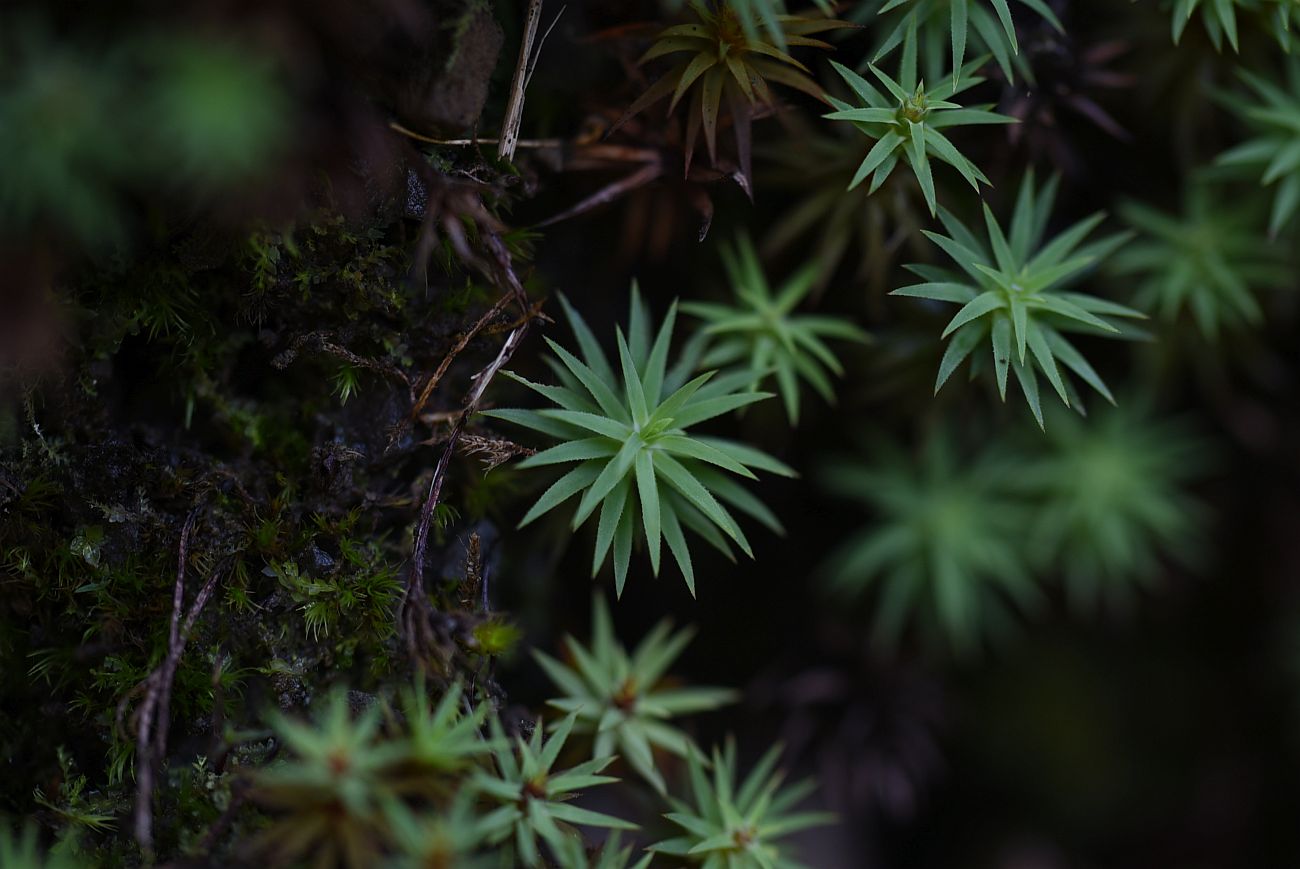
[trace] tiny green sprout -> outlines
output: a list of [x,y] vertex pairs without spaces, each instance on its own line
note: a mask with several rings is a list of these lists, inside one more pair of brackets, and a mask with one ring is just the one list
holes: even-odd
[[82,833],[104,834],[112,830],[117,824],[115,808],[106,793],[89,787],[86,775],[78,771],[74,758],[67,748],[61,745],[55,751],[62,779],[53,798],[47,797],[41,788],[36,788],[32,795],[35,803],[52,814],[62,828],[60,841],[55,850],[62,852],[67,849],[76,852],[81,848]]
[[930,100],[924,89],[924,82],[920,82],[913,93],[909,94],[898,110],[899,122],[922,123],[930,112]]
[[359,392],[361,369],[353,365],[345,363],[339,366],[332,379],[332,390],[338,397],[341,405],[346,405],[351,397]]
[[492,737],[497,746],[494,752],[496,773],[481,771],[470,781],[474,790],[500,805],[481,820],[487,842],[499,844],[513,837],[517,858],[523,865],[534,866],[542,863],[538,837],[557,854],[564,854],[570,846],[567,841],[577,834],[569,825],[574,824],[612,829],[635,830],[637,825],[609,815],[571,805],[569,801],[587,788],[617,782],[617,778],[598,774],[615,758],[597,758],[561,772],[554,772],[553,768],[576,722],[576,714],[569,714],[543,742],[543,729],[539,723],[528,740],[517,738],[513,746],[507,741],[497,720],[491,719]]
[[790,423],[799,423],[799,379],[808,382],[829,404],[835,401],[835,393],[827,373],[843,376],[843,365],[822,339],[835,338],[862,343],[869,339],[866,333],[843,317],[794,313],[796,308],[809,294],[819,273],[820,263],[810,261],[773,294],[749,237],[741,233],[734,248],[723,245],[722,259],[737,302],[736,306],[698,302],[682,303],[681,310],[705,321],[704,334],[714,340],[698,364],[704,369],[738,367],[751,373],[750,389],[756,390],[769,375],[774,376]]
[[[1101,213],[1085,218],[1044,244],[1044,237],[1059,180],[1053,179],[1036,192],[1032,171],[1022,183],[1008,234],[1004,232],[986,204],[984,210],[987,245],[945,208],[939,214],[948,235],[924,231],[956,264],[962,272],[921,264],[906,267],[925,281],[897,289],[891,294],[962,305],[941,334],[950,340],[935,383],[936,393],[982,341],[989,338],[999,395],[1005,402],[1008,374],[1013,371],[1037,422],[1044,426],[1037,373],[1044,374],[1064,405],[1083,411],[1081,400],[1070,380],[1058,368],[1060,362],[1113,404],[1112,394],[1093,368],[1062,333],[1075,332],[1112,337],[1138,337],[1144,333],[1121,325],[1123,320],[1145,318],[1141,312],[1094,296],[1065,290],[1129,239],[1127,234],[1114,235],[1080,247],[1087,235],[1105,218]],[[985,357],[976,355],[972,366],[981,366]]]
[[[986,176],[960,152],[943,131],[957,126],[1014,123],[1015,119],[990,111],[988,104],[966,107],[951,101],[935,99],[918,79],[915,53],[905,52],[897,81],[873,65],[869,69],[884,87],[886,94],[852,70],[833,61],[833,66],[861,101],[863,105],[855,106],[832,97],[830,101],[837,110],[824,116],[829,119],[846,121],[876,143],[862,160],[849,186],[850,191],[871,177],[869,193],[877,191],[901,161],[910,166],[921,188],[931,215],[937,211],[937,195],[930,162],[932,158],[951,165],[978,192],[980,184],[990,184]],[[983,61],[977,60],[956,72],[951,95],[956,96],[984,80],[974,74]]]
[[661,792],[665,791],[664,779],[656,767],[652,750],[656,747],[685,757],[692,745],[686,735],[666,722],[673,717],[715,709],[738,698],[734,690],[704,687],[685,688],[663,685],[667,670],[690,641],[694,632],[688,629],[673,633],[670,621],[661,622],[642,641],[630,656],[616,638],[605,598],[597,594],[593,604],[592,648],[587,649],[570,636],[565,639],[576,666],[570,667],[535,649],[534,655],[553,683],[565,693],[565,697],[548,701],[551,706],[577,716],[576,732],[593,735],[593,758],[608,758],[618,750],[634,770]]
[[1276,185],[1269,225],[1269,234],[1275,236],[1290,222],[1300,207],[1300,58],[1291,55],[1286,61],[1286,82],[1280,86],[1244,69],[1239,70],[1239,75],[1258,98],[1259,102],[1244,105],[1234,100],[1228,107],[1243,119],[1257,136],[1220,155],[1215,162],[1224,166],[1254,166],[1262,170],[1260,181],[1263,186]]
[[713,869],[796,869],[801,866],[779,840],[793,833],[834,822],[834,816],[823,812],[792,812],[793,808],[816,788],[810,779],[782,789],[783,773],[775,769],[782,747],[775,744],[757,763],[742,783],[737,781],[736,743],[730,737],[722,750],[713,749],[711,777],[703,754],[693,750],[688,757],[691,801],[669,798],[673,811],[664,816],[685,831],[685,835],[653,844],[651,852],[681,858],[690,863]]
[[729,539],[752,557],[751,545],[724,503],[771,525],[775,518],[763,504],[727,474],[755,480],[754,469],[792,476],[793,470],[762,452],[734,441],[687,433],[691,427],[766,398],[771,394],[743,390],[750,373],[702,374],[688,381],[689,367],[681,364],[668,371],[667,360],[676,314],[675,303],[652,342],[649,315],[634,285],[628,334],[617,328],[618,375],[577,310],[561,300],[581,350],[582,360],[547,338],[555,357],[548,361],[561,386],[536,384],[512,374],[508,375],[558,405],[558,409],[489,411],[484,414],[529,428],[562,442],[520,462],[520,469],[578,463],[541,495],[519,524],[524,526],[582,492],[571,526],[576,530],[600,509],[591,574],[596,575],[613,547],[616,590],[621,597],[635,539],[645,542],[656,576],[660,566],[662,542],[666,542],[693,595],[694,571],[683,528],[688,528],[730,557]]

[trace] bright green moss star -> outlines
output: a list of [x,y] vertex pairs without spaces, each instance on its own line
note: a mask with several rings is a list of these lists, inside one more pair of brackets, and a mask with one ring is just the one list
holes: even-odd
[[[1060,366],[1072,371],[1111,402],[1111,393],[1091,365],[1065,336],[1069,331],[1117,338],[1136,334],[1121,322],[1146,316],[1139,311],[1090,295],[1070,291],[1068,287],[1127,240],[1126,235],[1115,235],[1084,245],[1085,238],[1105,217],[1099,213],[1080,221],[1049,241],[1044,238],[1056,191],[1056,178],[1037,191],[1031,172],[1022,184],[1008,232],[1004,232],[988,206],[984,205],[985,243],[946,209],[939,215],[948,235],[925,232],[956,264],[961,271],[927,266],[907,267],[925,281],[895,290],[892,294],[961,305],[944,330],[942,338],[950,338],[935,384],[936,392],[981,343],[988,339],[999,393],[1005,402],[1008,374],[1013,372],[1037,421],[1044,425],[1037,375],[1044,375],[1063,403],[1081,410],[1081,400]],[[980,355],[973,364],[983,367],[986,357]]]
[[513,377],[559,406],[548,410],[497,410],[485,414],[547,434],[561,443],[520,462],[520,469],[577,463],[542,495],[520,522],[523,526],[581,493],[571,526],[576,530],[599,510],[593,576],[613,549],[617,593],[621,595],[636,538],[646,543],[654,573],[658,573],[664,541],[694,594],[694,571],[684,529],[690,529],[730,557],[729,541],[752,557],[751,545],[725,503],[777,530],[781,528],[774,515],[733,478],[755,479],[753,469],[793,476],[792,468],[742,443],[689,433],[695,425],[772,396],[743,389],[750,378],[748,371],[718,376],[710,372],[686,381],[687,373],[680,366],[670,371],[666,366],[676,314],[675,304],[652,342],[648,314],[634,288],[629,333],[617,329],[618,373],[579,314],[564,300],[563,304],[581,351],[581,360],[548,338],[554,356],[551,367],[562,385],[548,386]]

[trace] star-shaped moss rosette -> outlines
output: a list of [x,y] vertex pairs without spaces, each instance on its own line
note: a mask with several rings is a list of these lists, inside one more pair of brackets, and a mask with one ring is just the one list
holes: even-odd
[[[824,91],[810,75],[808,68],[776,44],[770,34],[747,28],[731,3],[687,0],[695,23],[676,25],[663,30],[638,63],[673,56],[677,63],[632,103],[613,129],[670,95],[669,114],[689,95],[685,148],[687,173],[701,129],[711,161],[716,163],[718,129],[725,115],[731,117],[741,174],[748,189],[751,176],[751,122],[756,108],[776,105],[770,82],[798,90],[824,101]],[[786,47],[834,48],[811,35],[854,25],[828,18],[806,18],[784,15],[776,17]]]
[[1240,117],[1257,136],[1220,155],[1215,162],[1223,166],[1238,166],[1262,169],[1260,184],[1274,188],[1273,206],[1269,222],[1269,233],[1275,237],[1292,219],[1300,207],[1300,59],[1293,55],[1287,59],[1285,82],[1280,86],[1244,69],[1237,72],[1259,101],[1251,105],[1235,99],[1226,101],[1228,108]]
[[1130,609],[1141,592],[1156,587],[1164,573],[1161,562],[1165,557],[1191,566],[1200,550],[1197,531],[1204,526],[1205,508],[1191,493],[1190,484],[1205,472],[1210,459],[1205,446],[1180,420],[1157,417],[1138,399],[1083,419],[1060,411],[1040,451],[1017,471],[1017,483],[1035,502],[1030,551],[1042,566],[1061,575],[1070,607],[1089,615],[1104,605],[1123,612]]
[[[848,188],[852,190],[870,177],[870,192],[875,192],[901,162],[910,167],[920,186],[931,215],[937,212],[937,196],[931,165],[931,159],[952,165],[977,192],[980,185],[990,183],[983,173],[955,147],[944,131],[958,126],[1015,123],[1014,119],[991,111],[988,105],[966,107],[954,102],[934,98],[917,77],[916,55],[905,52],[898,81],[872,65],[869,70],[885,89],[883,93],[861,76],[840,64],[832,62],[836,70],[863,103],[856,107],[832,97],[830,101],[838,110],[823,116],[829,119],[847,121],[875,143],[860,164]],[[974,73],[982,61],[973,61],[959,76],[949,95],[956,96],[983,80]]]
[[833,460],[818,477],[828,492],[863,504],[872,518],[833,551],[822,571],[832,591],[850,601],[870,594],[875,602],[870,637],[883,648],[897,648],[909,626],[914,627],[924,646],[949,650],[959,657],[977,653],[983,640],[1000,640],[1012,624],[1012,612],[1033,610],[1041,596],[1025,556],[1025,530],[1034,515],[1015,485],[1017,468],[1014,458],[1003,450],[990,447],[964,454],[945,436],[931,436],[915,455],[890,442],[870,442],[862,455]]
[[[1044,425],[1037,375],[1044,375],[1064,404],[1082,411],[1082,402],[1072,382],[1061,373],[1060,364],[1077,375],[1113,404],[1112,395],[1093,367],[1063,334],[1073,332],[1117,338],[1137,337],[1143,334],[1123,322],[1146,317],[1136,309],[1067,289],[1128,239],[1128,234],[1114,235],[1083,245],[1085,238],[1105,218],[1101,212],[1081,220],[1048,242],[1044,238],[1059,182],[1054,178],[1037,191],[1031,171],[1023,180],[1009,229],[1005,234],[987,204],[984,209],[987,244],[945,208],[939,215],[948,235],[925,232],[957,265],[961,271],[925,265],[907,266],[925,282],[896,289],[892,294],[961,305],[941,335],[950,339],[935,383],[936,393],[974,349],[988,338],[999,394],[1005,402],[1008,373],[1013,371],[1038,424]],[[972,376],[987,364],[983,354],[972,357]]]
[[431,706],[428,693],[422,679],[401,693],[401,707],[406,737],[398,743],[403,749],[385,775],[395,791],[405,794],[435,797],[446,793],[448,781],[467,770],[480,758],[492,751],[495,746],[480,734],[491,707],[484,702],[467,714],[463,711],[464,693],[459,683],[452,683],[435,706]]
[[690,800],[669,799],[674,810],[664,816],[683,830],[684,835],[654,844],[649,850],[710,869],[798,869],[802,866],[780,840],[796,832],[833,823],[835,816],[822,812],[797,812],[792,810],[816,788],[811,780],[782,788],[784,774],[775,768],[783,748],[776,744],[757,762],[743,781],[739,781],[735,741],[729,738],[722,750],[713,750],[711,766],[699,751],[692,751],[688,758]]
[[582,492],[571,526],[576,530],[599,510],[592,574],[597,574],[612,549],[617,593],[621,596],[636,539],[645,545],[656,576],[661,565],[661,543],[665,543],[694,594],[694,571],[684,529],[689,529],[731,558],[729,541],[753,557],[747,538],[725,503],[779,532],[776,516],[733,478],[755,479],[754,469],[792,477],[791,468],[746,444],[690,433],[692,427],[773,395],[744,389],[751,376],[746,372],[719,375],[709,372],[688,380],[690,364],[666,367],[677,309],[674,304],[652,342],[649,315],[634,285],[628,333],[617,328],[618,375],[582,317],[563,297],[561,301],[580,348],[581,359],[547,338],[555,357],[548,361],[561,386],[542,385],[509,375],[557,405],[554,410],[491,410],[486,415],[524,426],[561,442],[518,463],[524,469],[578,463],[541,495],[519,524],[526,525]]
[[269,721],[278,740],[286,750],[289,758],[258,772],[254,780],[253,799],[261,805],[284,813],[258,838],[256,850],[288,864],[309,857],[318,865],[376,866],[385,836],[384,802],[396,796],[387,775],[404,754],[404,747],[395,741],[378,741],[381,708],[375,703],[354,717],[346,692],[337,691],[324,699],[323,708],[310,724],[275,712]]
[[572,805],[570,801],[589,788],[617,782],[617,778],[599,774],[613,761],[614,757],[598,758],[559,772],[552,770],[576,721],[576,715],[570,714],[544,740],[540,721],[529,739],[516,738],[513,745],[506,740],[497,719],[491,720],[491,734],[499,747],[494,752],[496,772],[481,771],[472,779],[471,787],[500,806],[480,820],[486,840],[494,845],[513,840],[516,858],[523,866],[541,865],[542,855],[539,838],[557,854],[567,853],[570,847],[569,840],[577,835],[571,824],[610,829],[635,830],[637,825],[610,815]]
[[668,722],[675,717],[715,709],[738,699],[737,692],[724,688],[672,686],[663,681],[668,669],[691,640],[694,632],[689,628],[673,633],[670,621],[660,622],[630,655],[614,635],[611,618],[603,597],[597,594],[593,604],[592,648],[587,649],[572,637],[565,638],[574,666],[568,666],[536,649],[534,656],[564,697],[548,701],[551,706],[577,716],[576,732],[593,736],[593,758],[605,758],[619,753],[637,773],[663,794],[666,785],[654,762],[654,747],[685,757],[691,745],[686,735]]
[[501,862],[481,853],[488,834],[482,819],[475,811],[475,795],[471,788],[462,788],[446,808],[425,807],[417,813],[402,802],[394,800],[384,804],[393,854],[389,860],[381,865],[386,869],[427,869],[431,867],[445,867],[457,869],[499,869]]
[[819,273],[820,263],[809,262],[773,293],[748,235],[740,234],[734,247],[724,245],[720,251],[735,298],[736,305],[687,301],[680,306],[683,311],[704,321],[703,333],[710,342],[698,365],[703,369],[745,370],[751,375],[750,388],[755,389],[770,376],[774,377],[791,425],[798,425],[800,405],[800,380],[809,384],[830,404],[836,400],[830,376],[842,377],[845,369],[824,339],[837,339],[861,343],[868,341],[867,333],[843,317],[796,313],[795,309],[810,294]]
[[1214,342],[1225,329],[1256,325],[1264,318],[1257,292],[1288,287],[1294,278],[1283,245],[1267,238],[1262,230],[1267,206],[1256,196],[1224,196],[1224,189],[1194,178],[1186,185],[1181,213],[1169,214],[1135,201],[1120,204],[1119,215],[1139,233],[1133,242],[1113,255],[1107,266],[1108,274],[1136,281],[1135,303],[1168,323],[1174,323],[1189,314],[1203,338]]

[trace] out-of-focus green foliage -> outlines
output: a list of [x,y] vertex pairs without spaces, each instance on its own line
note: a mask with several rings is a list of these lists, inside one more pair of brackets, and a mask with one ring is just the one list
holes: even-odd
[[1172,38],[1175,45],[1179,44],[1187,26],[1199,10],[1200,19],[1215,49],[1221,51],[1225,37],[1234,52],[1239,52],[1239,32],[1253,24],[1261,27],[1273,36],[1284,50],[1289,52],[1291,48],[1291,26],[1294,18],[1300,18],[1300,5],[1294,0],[1174,0],[1171,13]]
[[354,717],[346,691],[336,691],[324,699],[323,706],[313,723],[300,722],[276,712],[270,719],[278,738],[292,757],[259,772],[255,785],[254,798],[267,808],[285,813],[261,838],[260,849],[285,863],[311,856],[317,865],[359,867],[377,864],[386,832],[384,802],[395,796],[385,776],[403,755],[402,746],[377,739],[382,711],[373,704]]
[[607,836],[603,845],[593,854],[589,854],[579,839],[573,838],[566,840],[566,851],[559,857],[559,864],[569,869],[647,869],[654,855],[647,853],[634,861],[634,845],[622,846],[620,831],[614,831]]
[[[899,11],[876,51],[876,59],[902,44],[905,51],[918,51],[918,43],[932,56],[943,42],[950,44],[953,72],[962,69],[968,44],[994,57],[1007,79],[1013,79],[1013,60],[1019,52],[1015,21],[1008,0],[868,0],[860,6],[865,11],[874,10],[875,17]],[[1045,0],[1016,0],[1026,9],[1050,23],[1057,31],[1065,32],[1059,20]]]
[[1287,59],[1285,79],[1280,85],[1246,69],[1239,69],[1239,75],[1257,98],[1257,102],[1249,104],[1233,99],[1227,105],[1237,115],[1256,136],[1220,155],[1217,160],[1218,165],[1262,168],[1260,183],[1266,186],[1276,185],[1268,231],[1275,236],[1290,222],[1300,205],[1300,58],[1291,57]]
[[1293,20],[1300,20],[1300,4],[1295,0],[1273,0],[1266,2],[1265,10],[1269,15],[1270,28],[1284,50],[1289,52],[1292,46],[1291,39],[1291,28]]
[[733,247],[723,246],[721,252],[727,276],[737,302],[736,306],[704,302],[685,302],[680,309],[704,321],[703,334],[711,340],[698,365],[702,369],[746,370],[751,376],[750,389],[756,389],[770,376],[774,376],[791,425],[799,424],[799,380],[809,383],[825,401],[833,403],[836,395],[828,373],[843,377],[844,367],[823,339],[832,338],[862,343],[869,339],[866,333],[844,317],[794,313],[798,305],[807,297],[817,276],[820,264],[811,261],[773,294],[749,237],[741,234]]
[[0,867],[7,869],[76,869],[80,864],[72,858],[55,853],[44,853],[38,843],[38,832],[36,826],[30,823],[25,824],[16,832],[12,830],[7,821],[0,823]]
[[866,284],[873,295],[886,293],[890,270],[903,246],[921,252],[927,246],[919,231],[925,217],[919,189],[901,175],[894,175],[874,194],[869,185],[847,189],[856,171],[874,143],[847,125],[796,126],[789,138],[759,152],[769,168],[761,177],[765,186],[795,197],[793,205],[775,218],[759,245],[764,257],[795,254],[817,268],[812,293],[820,297],[842,265],[849,279]]
[[301,722],[277,712],[270,716],[274,734],[291,755],[255,775],[253,796],[258,803],[282,814],[259,838],[257,850],[281,864],[309,856],[323,865],[376,866],[380,854],[390,847],[407,856],[434,851],[469,852],[487,834],[469,814],[469,806],[453,803],[450,815],[412,814],[404,800],[439,800],[456,791],[462,778],[475,770],[478,760],[508,746],[503,739],[484,739],[481,731],[489,711],[485,704],[466,714],[462,689],[454,683],[431,709],[424,681],[402,690],[400,733],[381,734],[385,708],[378,700],[358,710],[343,690],[328,695],[313,722]]
[[1225,328],[1259,325],[1263,314],[1255,293],[1285,287],[1293,280],[1282,245],[1264,236],[1264,214],[1257,197],[1231,195],[1225,188],[1194,178],[1185,184],[1182,214],[1170,215],[1133,200],[1119,205],[1119,214],[1140,235],[1108,259],[1107,273],[1136,280],[1135,304],[1172,324],[1181,316],[1189,313],[1204,337],[1214,341]]
[[289,132],[293,112],[271,61],[244,43],[186,32],[147,30],[130,35],[99,51],[82,50],[57,41],[44,25],[11,17],[0,21],[0,161],[7,168],[0,175],[0,232],[42,231],[58,239],[97,249],[124,238],[129,197],[140,192],[169,191],[180,197],[203,197],[221,188],[248,183],[266,171]]
[[[1094,296],[1067,290],[1127,240],[1127,235],[1115,235],[1081,246],[1088,235],[1105,217],[1099,213],[1080,221],[1049,241],[1044,238],[1059,182],[1055,177],[1036,192],[1032,173],[1023,180],[1008,232],[1004,233],[988,205],[983,206],[987,245],[946,209],[939,215],[948,235],[925,232],[958,266],[962,272],[922,265],[907,267],[925,281],[895,290],[893,294],[962,305],[944,329],[943,338],[951,336],[935,385],[936,392],[985,338],[989,338],[999,393],[1005,402],[1008,372],[1013,370],[1037,422],[1044,425],[1037,374],[1043,373],[1063,403],[1082,411],[1080,396],[1058,367],[1058,361],[1109,400],[1114,399],[1094,369],[1062,333],[1067,332],[1122,337],[1133,334],[1122,320],[1145,317],[1140,311]],[[972,375],[986,366],[986,358],[978,354],[972,361]]]
[[799,831],[831,823],[835,817],[823,812],[797,812],[792,810],[816,788],[810,780],[782,788],[784,773],[775,770],[782,748],[778,744],[769,749],[744,778],[739,781],[735,742],[729,738],[722,749],[713,750],[711,763],[697,750],[688,756],[690,799],[669,798],[674,810],[664,816],[685,831],[684,835],[653,844],[651,850],[712,869],[796,869],[801,865],[779,840]]
[[420,680],[415,686],[402,690],[402,708],[405,737],[400,743],[404,754],[390,772],[398,792],[438,794],[443,788],[438,778],[465,771],[477,759],[491,752],[496,746],[480,734],[489,713],[488,703],[481,704],[468,715],[462,707],[464,696],[461,685],[454,683],[445,691],[435,707],[430,708],[428,691]]
[[1105,604],[1122,610],[1131,606],[1136,592],[1156,586],[1161,575],[1160,555],[1191,564],[1198,549],[1196,532],[1203,527],[1204,510],[1188,491],[1188,483],[1204,473],[1207,459],[1204,446],[1178,422],[1154,418],[1136,401],[1083,418],[1058,412],[1039,456],[1028,460],[1016,474],[1016,481],[1034,501],[1031,539],[1034,557],[1044,570],[1055,570],[1063,578],[1070,604],[1087,613]]
[[[786,35],[783,25],[789,18],[786,0],[730,0],[727,4],[734,12],[749,39],[753,41],[765,36],[777,47],[783,50],[787,48]],[[830,0],[812,0],[818,10],[828,16],[833,14],[835,4]],[[683,4],[683,0],[668,0],[666,5],[675,10],[679,10]]]
[[431,867],[447,867],[457,869],[486,869],[503,866],[504,861],[487,856],[482,851],[486,836],[483,819],[475,814],[473,792],[468,789],[460,791],[445,810],[416,812],[399,800],[387,800],[384,806],[385,818],[390,831],[393,854],[382,864],[388,869],[427,869]]
[[248,46],[197,37],[179,40],[160,36],[136,49],[143,56],[147,86],[136,98],[142,98],[140,123],[152,130],[160,164],[169,167],[181,185],[192,183],[203,193],[259,175],[288,132],[290,109],[271,60]]
[[635,771],[663,793],[666,786],[652,754],[656,747],[684,757],[692,745],[684,733],[666,722],[679,716],[715,709],[737,699],[736,692],[722,688],[674,686],[665,679],[668,670],[695,633],[688,628],[673,634],[670,622],[661,622],[641,642],[630,656],[614,634],[612,622],[603,597],[597,594],[593,603],[592,647],[588,649],[569,636],[566,643],[575,666],[570,667],[536,649],[534,656],[564,697],[548,701],[551,706],[577,716],[576,732],[593,736],[593,758],[598,759],[620,754]]
[[522,461],[519,468],[580,463],[549,488],[521,520],[522,527],[582,491],[571,527],[578,528],[600,507],[592,575],[599,570],[613,545],[616,589],[621,596],[635,538],[645,540],[656,575],[664,540],[694,594],[694,574],[683,525],[730,556],[726,536],[752,558],[752,550],[742,530],[720,499],[774,529],[781,527],[772,512],[723,471],[754,480],[753,469],[792,476],[793,470],[756,449],[733,441],[687,434],[687,429],[772,395],[742,390],[751,377],[748,371],[717,376],[707,373],[688,380],[689,372],[682,365],[668,371],[667,362],[676,314],[675,303],[652,341],[649,315],[634,286],[628,334],[617,328],[618,376],[582,317],[565,300],[564,307],[582,354],[581,361],[552,340],[546,340],[556,357],[548,361],[561,386],[546,386],[511,376],[559,406],[548,410],[495,410],[484,414],[538,431],[563,442]]
[[916,456],[888,443],[869,444],[867,456],[837,460],[819,476],[827,492],[861,503],[869,509],[872,519],[833,552],[822,570],[838,596],[860,597],[875,589],[875,611],[870,636],[885,646],[897,646],[908,623],[915,623],[926,643],[946,646],[959,655],[975,652],[983,638],[999,639],[1011,625],[1011,609],[1029,610],[1038,605],[1040,593],[1028,565],[1023,538],[1032,516],[1016,487],[1016,457],[1007,451],[991,448],[964,456],[944,435],[935,435]]
[[1221,50],[1225,35],[1234,52],[1238,50],[1238,34],[1237,11],[1257,4],[1256,0],[1181,0],[1175,0],[1172,12],[1172,33],[1173,43],[1178,44],[1188,23],[1199,7],[1204,26],[1215,48]]

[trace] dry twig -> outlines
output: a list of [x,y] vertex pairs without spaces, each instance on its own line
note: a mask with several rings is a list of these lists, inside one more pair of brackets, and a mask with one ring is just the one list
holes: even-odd
[[499,143],[497,157],[502,160],[513,160],[521,122],[526,88],[532,64],[530,60],[541,14],[542,0],[529,0],[528,8],[520,50],[512,80],[510,96],[507,105]]
[[214,569],[195,597],[183,619],[185,581],[189,542],[199,511],[196,507],[188,517],[182,529],[178,550],[178,566],[175,584],[167,654],[163,661],[127,698],[143,690],[145,696],[136,714],[136,745],[135,776],[137,785],[133,821],[134,835],[145,854],[151,859],[153,852],[153,827],[152,804],[155,776],[159,765],[165,756],[170,714],[170,701],[173,683],[184,650],[197,618],[212,597],[221,569]]
[[535,307],[529,305],[525,290],[514,270],[508,249],[498,235],[492,234],[486,237],[485,244],[495,258],[500,279],[521,312],[521,319],[509,334],[493,361],[473,377],[474,384],[466,398],[461,411],[453,424],[431,480],[428,493],[420,511],[403,603],[400,609],[401,629],[411,659],[422,666],[427,660],[427,652],[440,647],[433,623],[434,612],[424,592],[424,564],[430,528],[435,510],[441,499],[445,478],[460,438],[468,421],[477,409],[489,384],[521,344],[537,311]]
[[417,418],[423,410],[433,392],[455,359],[468,345],[472,339],[500,314],[513,298],[512,294],[505,294],[492,307],[482,315],[470,329],[461,334],[456,342],[433,373],[425,383],[413,405],[410,415],[411,420]]
[[401,383],[407,390],[414,401],[413,386],[405,373],[391,364],[359,355],[332,341],[333,335],[326,331],[316,331],[297,336],[286,350],[277,355],[272,361],[273,366],[280,369],[286,368],[294,361],[304,348],[309,345],[327,355],[340,359],[357,368],[373,371]]
[[485,390],[500,369],[506,364],[526,335],[530,321],[526,321],[510,333],[494,360],[474,377],[474,385],[466,399],[462,411],[454,423],[436,467],[418,522],[405,597],[402,608],[402,626],[412,660],[422,662],[427,658],[423,651],[439,646],[433,634],[432,609],[424,593],[424,564],[430,528],[435,509],[440,501],[447,472],[458,442],[468,420],[476,410]]

